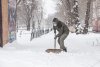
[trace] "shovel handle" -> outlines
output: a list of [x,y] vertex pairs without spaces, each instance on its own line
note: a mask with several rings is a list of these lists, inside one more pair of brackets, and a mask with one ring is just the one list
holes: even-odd
[[[56,49],[56,39],[54,39],[54,49]],[[56,37],[56,32],[55,35]]]

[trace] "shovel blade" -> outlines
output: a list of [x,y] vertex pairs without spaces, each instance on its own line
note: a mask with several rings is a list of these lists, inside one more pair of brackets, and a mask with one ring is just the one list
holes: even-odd
[[46,52],[48,53],[52,52],[53,53],[59,53],[63,50],[61,49],[47,49]]

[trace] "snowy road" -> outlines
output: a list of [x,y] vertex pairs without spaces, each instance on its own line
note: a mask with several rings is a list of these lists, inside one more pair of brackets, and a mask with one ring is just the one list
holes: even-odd
[[[22,36],[18,35],[17,37],[17,41],[13,42],[12,44],[8,43],[8,45],[5,45],[4,48],[0,48],[0,67],[100,67],[100,34],[92,33],[87,34],[85,35],[81,35],[83,34],[78,35],[70,33],[70,34],[66,40],[65,41],[65,46],[67,47],[68,51],[67,53],[63,52],[62,52],[58,54],[50,53],[46,53],[45,50],[49,48],[53,48],[54,41],[53,36],[54,38],[53,32],[49,32],[51,33],[44,35],[39,38],[36,38],[30,42],[29,40],[30,36],[30,35],[27,34],[27,35],[23,33],[23,35]],[[57,48],[59,48],[59,45],[57,44],[58,45]]]

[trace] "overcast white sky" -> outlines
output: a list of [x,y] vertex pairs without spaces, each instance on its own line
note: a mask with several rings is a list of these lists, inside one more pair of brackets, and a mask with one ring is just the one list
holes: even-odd
[[57,13],[56,8],[56,2],[53,0],[41,0],[43,1],[43,5],[44,13],[45,13],[44,18],[46,18],[50,15],[54,14],[56,11]]

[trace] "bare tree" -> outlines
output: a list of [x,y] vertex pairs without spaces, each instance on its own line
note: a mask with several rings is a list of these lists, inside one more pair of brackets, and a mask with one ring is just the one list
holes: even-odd
[[88,0],[87,3],[87,7],[85,20],[85,26],[83,32],[83,33],[87,33],[88,31],[89,22],[90,14],[90,9],[92,0]]
[[17,4],[18,6],[21,1],[22,0],[16,0],[17,2],[16,6]]
[[35,9],[35,2],[34,4],[35,0],[31,0],[27,1],[28,0],[23,0],[24,7],[26,14],[26,20],[27,26],[27,30],[30,30],[30,24],[32,17],[33,10]]
[[[17,4],[16,2],[16,20],[17,22],[17,13],[18,5],[20,4],[21,0],[16,0]],[[16,29],[18,33],[18,25],[18,24],[16,21],[16,27],[17,27]]]
[[68,0],[61,0],[61,1],[63,5],[62,4],[62,9],[60,10],[64,9],[65,10],[65,14],[67,14],[66,17],[67,19],[68,17],[68,22],[71,22],[72,17],[71,8],[71,2]]

